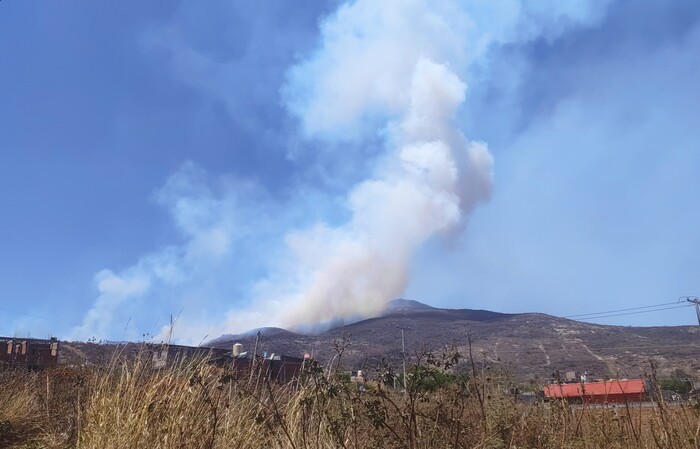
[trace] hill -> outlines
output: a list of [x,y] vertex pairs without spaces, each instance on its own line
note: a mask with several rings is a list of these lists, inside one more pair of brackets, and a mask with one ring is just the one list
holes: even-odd
[[[661,376],[672,376],[700,378],[700,363],[696,356],[700,346],[698,326],[642,327],[612,326],[580,322],[539,313],[506,314],[482,310],[433,308],[418,301],[394,300],[383,315],[338,327],[313,335],[302,334],[279,329],[261,332],[257,351],[295,355],[309,353],[322,360],[330,360],[335,354],[332,343],[348,336],[350,344],[343,356],[343,366],[347,369],[373,370],[383,359],[397,367],[401,364],[401,333],[398,327],[409,328],[405,333],[407,357],[413,360],[429,351],[438,351],[452,344],[464,358],[469,354],[468,339],[472,341],[473,358],[479,367],[502,367],[522,381],[541,382],[550,378],[554,371],[587,371],[595,377],[637,377],[650,371],[650,360],[655,362]],[[225,335],[209,343],[216,347],[229,347],[235,342],[242,343],[246,349],[252,350],[255,340],[255,331],[242,335]]]

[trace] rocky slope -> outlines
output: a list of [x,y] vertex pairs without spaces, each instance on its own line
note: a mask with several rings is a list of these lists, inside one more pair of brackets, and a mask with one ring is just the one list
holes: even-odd
[[[467,340],[471,339],[473,358],[478,367],[495,366],[503,368],[523,382],[544,382],[556,371],[587,371],[595,377],[636,377],[650,371],[650,361],[654,362],[661,376],[674,376],[700,378],[700,333],[697,326],[649,327],[629,327],[602,325],[575,321],[537,313],[505,314],[481,310],[434,308],[415,301],[395,300],[382,316],[364,320],[313,335],[306,335],[275,328],[262,328],[258,344],[258,352],[298,355],[309,353],[322,360],[330,360],[335,354],[332,343],[349,337],[350,344],[343,356],[342,363],[345,368],[371,370],[384,359],[398,368],[401,361],[401,327],[410,329],[405,331],[406,351],[411,361],[430,351],[439,351],[446,346],[455,346],[464,359],[470,354]],[[243,335],[225,335],[209,343],[217,347],[229,347],[235,342],[242,343],[246,349],[252,350],[256,332]]]

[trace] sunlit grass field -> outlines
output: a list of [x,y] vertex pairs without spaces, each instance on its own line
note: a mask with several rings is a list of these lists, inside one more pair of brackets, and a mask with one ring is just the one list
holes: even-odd
[[369,374],[372,380],[361,390],[340,370],[308,362],[299,378],[287,384],[276,383],[259,371],[238,372],[199,360],[180,361],[166,369],[154,370],[146,355],[128,360],[117,357],[106,367],[63,367],[37,372],[7,369],[0,371],[0,447],[8,448],[370,448],[700,448],[700,410],[694,405],[643,407],[633,403],[601,408],[572,408],[564,402],[524,404],[508,393],[508,375],[475,369],[468,375],[451,375],[454,359],[430,356],[409,367],[406,390],[390,388],[396,378],[387,366]]

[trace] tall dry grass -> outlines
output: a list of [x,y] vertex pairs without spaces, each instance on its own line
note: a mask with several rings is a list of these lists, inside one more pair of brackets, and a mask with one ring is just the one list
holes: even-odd
[[272,382],[261,372],[240,374],[199,360],[181,361],[164,370],[154,370],[145,356],[130,360],[115,358],[109,366],[101,369],[67,368],[37,373],[14,371],[0,373],[0,447],[104,448],[294,448],[597,448],[699,448],[700,412],[694,405],[646,407],[631,404],[604,408],[573,408],[563,402],[533,405],[520,403],[506,393],[510,381],[503,373],[473,370],[469,376],[450,377],[448,382],[439,383],[456,359],[431,356],[411,368],[405,391],[392,390],[394,375],[388,367],[379,368],[364,392],[346,381],[340,373],[312,362],[306,365],[300,378],[285,386]]
[[11,447],[16,442],[25,440],[39,433],[39,426],[40,422],[37,417],[40,411],[36,395],[32,387],[23,381],[24,371],[8,370],[0,372],[0,415],[0,447]]

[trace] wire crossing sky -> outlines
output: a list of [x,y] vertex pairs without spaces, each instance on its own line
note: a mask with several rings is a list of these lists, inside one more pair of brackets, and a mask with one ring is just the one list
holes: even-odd
[[[0,1],[0,335],[55,335],[62,338],[131,339],[168,332],[164,317],[178,314],[178,338],[185,343],[268,325],[309,331],[379,313],[390,300],[400,296],[440,307],[547,313],[623,325],[672,325],[697,323],[691,308],[670,305],[647,312],[638,308],[700,293],[698,270],[700,203],[696,179],[700,161],[700,2],[688,0],[670,2],[510,0],[477,0],[196,2],[30,2]],[[614,314],[595,314],[596,310],[621,310]]]

